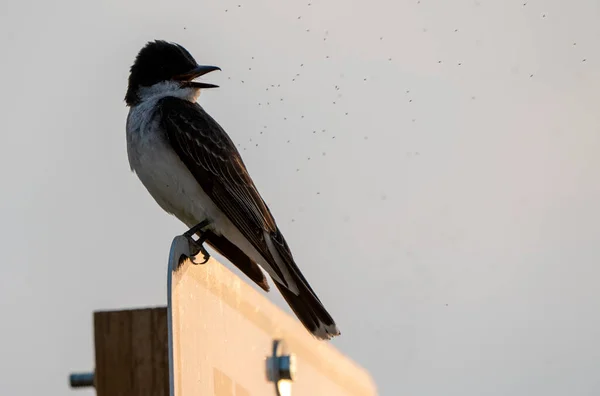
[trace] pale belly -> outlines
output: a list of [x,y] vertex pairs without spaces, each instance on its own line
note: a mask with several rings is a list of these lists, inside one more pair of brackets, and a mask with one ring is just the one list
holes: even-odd
[[214,223],[219,218],[219,213],[191,174],[172,150],[164,149],[155,150],[158,145],[154,144],[155,149],[142,153],[139,159],[139,166],[135,169],[138,176],[148,191],[159,205],[166,211],[174,215],[189,227],[207,219]]

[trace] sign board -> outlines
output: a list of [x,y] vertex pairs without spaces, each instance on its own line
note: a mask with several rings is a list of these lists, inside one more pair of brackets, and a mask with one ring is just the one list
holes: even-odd
[[[318,340],[311,336],[297,319],[284,312],[222,265],[213,259],[202,265],[194,265],[187,259],[180,261],[187,248],[187,241],[180,236],[174,239],[171,255],[171,263],[181,263],[170,275],[170,329],[172,372],[171,388],[174,396],[204,395],[217,396],[258,396],[269,395],[320,396],[372,396],[377,394],[375,386],[369,374],[326,342]],[[270,359],[276,346],[278,355],[291,356],[293,381],[281,380],[277,391],[275,382],[270,381],[266,369],[275,363],[275,359]]]

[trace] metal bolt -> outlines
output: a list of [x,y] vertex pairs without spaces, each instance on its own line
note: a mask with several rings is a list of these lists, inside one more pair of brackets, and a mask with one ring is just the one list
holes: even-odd
[[289,380],[293,381],[293,378],[295,374],[295,355],[285,355],[277,357],[277,361],[278,365],[277,364],[278,375],[279,380]]
[[94,387],[94,372],[88,372],[86,373],[74,373],[70,374],[69,379],[70,386],[73,388],[77,388]]
[[268,381],[275,383],[276,393],[280,396],[291,395],[291,383],[294,379],[296,368],[296,358],[294,354],[285,352],[287,348],[282,340],[274,340],[273,345],[273,352],[272,356],[268,357],[266,363]]

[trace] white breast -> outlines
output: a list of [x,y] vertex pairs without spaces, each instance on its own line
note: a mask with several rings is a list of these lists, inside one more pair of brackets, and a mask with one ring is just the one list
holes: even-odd
[[201,188],[199,184],[168,143],[165,136],[161,131],[155,110],[157,101],[151,100],[131,108],[127,122],[127,149],[131,169],[136,173],[143,184],[158,204],[166,211],[174,215],[187,225],[191,227],[205,219],[209,219],[213,222],[220,216],[220,212]]

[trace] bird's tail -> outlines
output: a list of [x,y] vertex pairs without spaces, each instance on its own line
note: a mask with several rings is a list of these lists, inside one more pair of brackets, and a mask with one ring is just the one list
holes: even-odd
[[320,339],[327,340],[340,334],[336,324],[308,284],[302,275],[295,279],[300,294],[296,295],[288,290],[285,286],[281,285],[276,281],[273,281],[284,298],[298,318],[311,334]]

